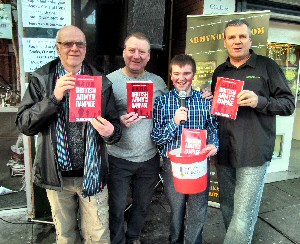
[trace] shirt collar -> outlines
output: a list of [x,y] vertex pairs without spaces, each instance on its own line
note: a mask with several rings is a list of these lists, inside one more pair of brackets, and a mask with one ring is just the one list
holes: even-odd
[[[247,60],[245,64],[242,65],[238,68],[242,68],[246,66],[251,66],[249,67],[255,68],[256,65],[257,55],[251,48],[249,51],[251,55],[249,59]],[[228,57],[226,60],[224,69],[229,68],[237,68],[230,63],[230,58]]]
[[[174,88],[173,90],[172,90],[174,95],[179,98],[180,98],[179,95],[179,91]],[[191,94],[187,96],[187,98],[192,97],[193,97],[196,91],[193,89],[192,90]]]

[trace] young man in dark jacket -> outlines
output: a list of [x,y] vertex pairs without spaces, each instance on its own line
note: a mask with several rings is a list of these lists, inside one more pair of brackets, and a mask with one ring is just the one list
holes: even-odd
[[[111,83],[106,77],[102,76],[102,113],[90,122],[83,122],[69,123],[69,90],[73,89],[75,84],[74,75],[79,74],[97,76],[102,75],[97,70],[84,61],[86,50],[86,41],[84,33],[75,26],[65,26],[57,33],[56,48],[60,57],[45,65],[34,72],[22,101],[17,115],[16,124],[19,130],[26,135],[31,136],[38,134],[36,154],[34,162],[34,181],[36,185],[46,188],[48,198],[51,206],[53,219],[55,224],[58,243],[81,243],[81,238],[88,242],[97,243],[109,243],[108,216],[108,210],[106,180],[107,167],[105,143],[112,144],[119,141],[121,134],[121,130],[118,112],[115,108],[115,102]],[[78,213],[80,217],[80,233],[77,221]]]

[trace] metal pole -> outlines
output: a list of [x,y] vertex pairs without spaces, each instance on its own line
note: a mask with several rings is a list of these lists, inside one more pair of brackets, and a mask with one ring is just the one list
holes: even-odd
[[[30,137],[23,135],[24,153],[25,175],[25,186],[26,192],[27,210],[27,214],[30,216],[34,215],[33,214],[32,194],[31,173],[31,161],[32,161],[30,157],[31,153],[31,142]],[[22,40],[23,36],[23,32],[22,11],[22,1],[17,1],[18,24],[18,32],[19,54],[19,60],[20,76],[21,94],[21,98],[22,98],[25,92],[26,88],[26,81],[24,68],[23,49],[23,44]]]

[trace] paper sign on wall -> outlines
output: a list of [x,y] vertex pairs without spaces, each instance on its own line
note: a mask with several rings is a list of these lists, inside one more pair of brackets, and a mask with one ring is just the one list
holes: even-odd
[[56,39],[40,38],[23,38],[22,40],[23,44],[24,60],[24,68],[25,72],[33,72],[33,71],[54,59],[59,56],[58,55],[55,46]]
[[22,11],[23,27],[29,27],[52,28],[59,29],[62,27],[71,24],[71,1],[53,0],[22,0]]
[[0,39],[12,39],[12,26],[11,9],[11,5],[9,4],[0,4]]

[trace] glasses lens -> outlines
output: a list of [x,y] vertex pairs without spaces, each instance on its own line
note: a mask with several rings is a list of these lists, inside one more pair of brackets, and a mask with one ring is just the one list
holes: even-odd
[[63,42],[62,44],[64,48],[71,48],[72,47],[74,43],[72,42]]
[[77,42],[75,43],[78,48],[84,48],[86,44],[83,42]]
[[74,44],[79,48],[83,48],[87,45],[85,43],[80,41],[81,42],[77,42],[65,41],[67,42],[62,42],[61,45],[65,48],[72,48]]

